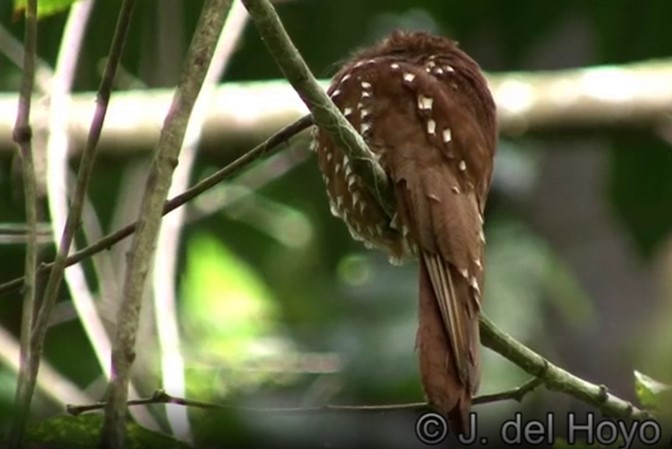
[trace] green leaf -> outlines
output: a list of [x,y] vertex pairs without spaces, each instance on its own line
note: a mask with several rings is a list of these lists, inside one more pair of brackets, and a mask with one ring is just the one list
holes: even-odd
[[[38,17],[42,18],[43,17],[53,15],[68,8],[78,0],[38,0]],[[27,0],[15,0],[15,12],[22,12],[26,9]]]
[[[187,244],[187,261],[181,285],[181,319],[184,326],[184,344],[188,368],[187,376],[191,394],[200,397],[211,395],[218,396],[269,381],[279,376],[259,368],[259,363],[272,360],[282,352],[287,352],[290,342],[278,333],[276,301],[272,292],[265,284],[256,270],[223,244],[221,240],[204,233],[190,238]],[[244,369],[252,365],[258,369]]]
[[[672,401],[672,386],[660,382],[636,370],[634,371],[635,381],[635,390],[638,398],[643,406],[652,409],[664,408],[669,408],[669,405]],[[667,407],[666,407],[662,404],[667,404]]]
[[[49,448],[90,448],[98,446],[103,422],[103,415],[98,413],[91,413],[78,416],[62,415],[51,418],[28,428],[27,433],[27,439],[28,443],[49,444]],[[166,435],[157,433],[146,429],[134,423],[128,422],[127,427],[128,449],[187,449],[189,446]]]

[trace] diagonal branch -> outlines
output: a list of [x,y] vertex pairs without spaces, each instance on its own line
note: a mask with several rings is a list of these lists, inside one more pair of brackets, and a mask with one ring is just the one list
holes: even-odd
[[599,409],[607,416],[621,418],[645,419],[649,417],[650,413],[644,410],[640,410],[631,403],[609,393],[606,386],[593,384],[553,364],[512,337],[499,329],[485,315],[480,316],[480,331],[483,345],[498,353],[530,374],[537,377],[549,390],[563,392],[581,401],[592,405]]
[[[30,332],[30,355],[27,377],[17,385],[17,393],[21,395],[21,402],[22,412],[27,413],[34,392],[47,330],[50,319],[58,294],[65,267],[65,263],[73,238],[78,227],[87,186],[92,172],[96,146],[103,123],[115,70],[120,58],[126,34],[130,20],[132,1],[126,0],[122,8],[109,59],[99,91],[99,102],[97,110],[91,125],[88,144],[82,158],[75,191],[65,227],[54,263],[54,267],[51,271],[34,325],[27,328]],[[30,50],[26,44],[26,54],[34,52],[34,48]]]
[[188,123],[208,70],[230,6],[228,0],[208,0],[204,3],[194,36],[188,50],[182,73],[156,149],[145,187],[136,231],[128,257],[121,299],[117,315],[117,329],[112,351],[112,376],[109,386],[109,399],[105,409],[105,415],[101,437],[102,448],[119,449],[125,447],[126,427],[125,422],[127,396],[132,364],[135,357],[135,346],[144,289],[154,255],[165,202],[187,129]]
[[[286,143],[289,139],[312,125],[312,120],[311,116],[306,116],[287,126],[274,134],[266,140],[231,163],[197,183],[189,189],[167,201],[164,205],[163,210],[164,215],[182,206],[223,181],[236,175],[258,159],[265,156],[269,156],[284,148],[281,144]],[[75,264],[111,247],[115,244],[133,234],[139,222],[135,221],[101,239],[66,258],[65,267]],[[0,285],[0,296],[17,291],[22,287],[25,277],[19,277]],[[54,265],[54,262],[42,264],[37,271],[38,278],[47,276]]]
[[387,176],[364,141],[323,90],[308,68],[305,62],[286,32],[270,1],[242,0],[269,51],[284,74],[310,111],[316,124],[322,129],[340,146],[356,167],[361,167],[357,174],[363,178],[366,186],[390,218],[394,215],[394,198],[388,186]]
[[[177,258],[181,240],[180,235],[183,227],[185,215],[184,209],[179,209],[166,217],[161,224],[152,274],[155,322],[159,339],[163,388],[179,396],[186,395],[184,359],[181,352],[179,335],[178,308],[176,295],[178,274],[177,269]],[[225,71],[247,24],[248,15],[239,0],[233,0],[214,52],[211,64],[206,75],[187,128],[177,167],[172,178],[169,195],[174,195],[183,191],[188,187],[193,165],[201,138],[203,125],[217,84]],[[192,439],[187,410],[183,408],[166,407],[166,413],[172,433],[178,438],[190,443]]]

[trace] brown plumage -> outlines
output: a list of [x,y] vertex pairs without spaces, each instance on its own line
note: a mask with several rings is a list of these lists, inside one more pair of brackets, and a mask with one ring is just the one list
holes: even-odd
[[416,343],[422,384],[429,403],[445,414],[458,430],[466,430],[472,395],[476,393],[480,378],[480,346],[478,320],[484,280],[484,257],[483,213],[490,185],[496,144],[495,105],[478,65],[451,40],[425,33],[394,32],[391,36],[371,48],[361,51],[344,64],[334,78],[328,92],[334,102],[363,137],[389,177],[395,193],[396,213],[390,221],[351,168],[350,162],[322,131],[316,130],[314,143],[333,213],[343,219],[354,237],[367,245],[385,249],[394,262],[414,257],[419,258],[419,324]]

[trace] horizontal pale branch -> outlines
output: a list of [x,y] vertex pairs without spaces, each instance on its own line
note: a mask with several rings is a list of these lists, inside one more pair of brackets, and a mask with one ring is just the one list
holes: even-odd
[[[654,127],[671,124],[672,118],[672,59],[647,61],[617,66],[604,66],[543,72],[529,72],[490,74],[488,78],[498,105],[499,123],[503,135],[514,136],[533,131],[631,126]],[[309,112],[287,81],[228,83],[221,85],[213,96],[204,128],[203,140],[206,147],[223,149],[256,143]],[[102,151],[147,151],[155,146],[171,99],[171,90],[157,89],[113,93],[100,144]],[[79,93],[72,97],[72,113],[68,119],[74,152],[83,147],[88,131],[87,127],[95,106],[94,93]],[[13,151],[11,133],[17,105],[17,94],[0,94],[0,152]],[[40,103],[35,103],[35,120],[42,120]]]

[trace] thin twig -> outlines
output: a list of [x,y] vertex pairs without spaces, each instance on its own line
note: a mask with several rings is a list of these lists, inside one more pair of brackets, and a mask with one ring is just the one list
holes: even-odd
[[644,410],[639,409],[629,402],[609,393],[606,386],[592,384],[553,364],[512,337],[499,329],[485,316],[481,313],[480,320],[480,332],[483,345],[498,353],[527,372],[540,380],[547,389],[566,393],[601,410],[607,416],[626,419],[645,419],[650,417],[650,413]]
[[84,197],[92,171],[95,154],[96,145],[100,135],[110,94],[112,80],[121,55],[126,36],[133,4],[133,0],[125,0],[123,4],[112,45],[109,62],[99,89],[99,101],[91,126],[88,143],[81,160],[76,189],[73,195],[73,199],[56,257],[47,284],[37,317],[31,330],[30,367],[29,375],[24,386],[23,399],[29,405],[32,398],[39,369],[39,364],[43,350],[45,337],[50,319],[58,294],[65,267],[65,263],[74,235],[79,224]]
[[[174,197],[165,203],[163,210],[164,215],[182,206],[221,182],[234,176],[261,157],[273,154],[283,148],[279,145],[287,142],[291,138],[312,125],[312,118],[307,115],[297,121],[285,127],[228,165],[200,181],[183,193]],[[138,222],[136,221],[108,235],[96,242],[69,256],[65,261],[65,267],[70,266],[109,248],[135,232]],[[0,285],[0,296],[19,290],[23,286],[24,277],[19,277]],[[55,262],[41,264],[37,271],[38,278],[48,275]]]
[[37,236],[37,183],[33,161],[32,134],[30,122],[30,112],[35,73],[35,66],[37,39],[37,0],[27,0],[26,21],[24,41],[25,46],[22,81],[20,91],[19,104],[13,136],[14,140],[18,146],[22,162],[26,217],[28,235],[26,247],[23,308],[20,347],[20,367],[15,396],[17,411],[10,430],[9,442],[11,448],[19,448],[23,439],[27,417],[29,413],[32,390],[30,385],[31,373],[31,365],[34,356],[30,338],[36,302]]
[[[177,286],[177,259],[185,213],[184,209],[178,209],[163,220],[161,224],[153,270],[153,294],[155,321],[159,339],[163,388],[178,396],[184,396],[186,392],[184,362],[181,352],[176,294]],[[188,187],[193,165],[200,142],[203,126],[217,83],[224,73],[247,23],[248,14],[239,0],[234,0],[230,6],[226,20],[219,38],[199,96],[189,121],[178,164],[173,176],[169,192],[170,197],[183,191]],[[186,442],[191,442],[192,438],[187,410],[183,408],[166,407],[166,413],[173,435]]]
[[135,345],[145,283],[154,255],[165,202],[167,198],[172,176],[179,157],[189,120],[213,56],[216,45],[228,12],[228,0],[207,0],[204,5],[191,43],[187,52],[183,70],[167,117],[164,125],[146,183],[137,228],[129,254],[119,309],[117,315],[117,329],[112,351],[113,375],[109,385],[109,399],[106,408],[101,437],[102,448],[119,449],[124,448],[126,428],[125,417],[131,368],[135,355]]
[[351,162],[353,169],[363,180],[367,188],[391,219],[394,212],[394,198],[388,186],[388,178],[365,142],[327,95],[310,71],[302,57],[292,42],[270,1],[266,0],[242,0],[248,10],[257,30],[275,61],[310,111],[316,124],[330,136],[333,141],[341,147]]
[[[69,176],[68,156],[70,144],[67,129],[67,117],[69,116],[70,96],[80,52],[93,4],[92,0],[76,2],[70,9],[59,48],[58,56],[51,82],[49,109],[47,152],[47,171],[48,201],[49,210],[52,221],[52,229],[54,241],[58,241],[61,230],[67,228],[68,210],[68,180]],[[94,295],[89,286],[83,268],[75,265],[72,269],[63,272],[74,306],[100,366],[106,377],[110,378],[110,370],[108,362],[111,345],[110,340],[94,302]],[[160,430],[159,424],[144,408],[133,409],[134,418],[143,425],[153,430]],[[94,257],[94,265],[96,269],[101,295],[107,295],[115,291],[114,278],[105,277],[98,268],[98,262]],[[88,196],[84,194],[80,216],[85,223]],[[76,250],[76,243],[72,241],[69,252]],[[135,387],[131,387],[133,396],[138,396]],[[95,215],[95,210],[89,205],[90,211]],[[77,192],[76,180],[73,191]]]
[[[336,412],[352,412],[356,413],[367,412],[421,411],[432,409],[427,402],[415,402],[394,404],[372,405],[350,405],[328,404],[323,406],[307,407],[249,407],[225,404],[220,404],[183,398],[168,394],[163,390],[157,390],[151,397],[127,401],[126,406],[132,406],[158,404],[172,404],[208,410],[227,410],[251,413],[286,414],[298,414]],[[509,400],[521,402],[523,398],[541,384],[540,379],[534,378],[516,388],[495,394],[479,396],[473,399],[472,405],[480,405]],[[84,413],[102,409],[106,406],[106,402],[97,402],[92,404],[78,405],[66,405],[66,412],[75,416]]]

